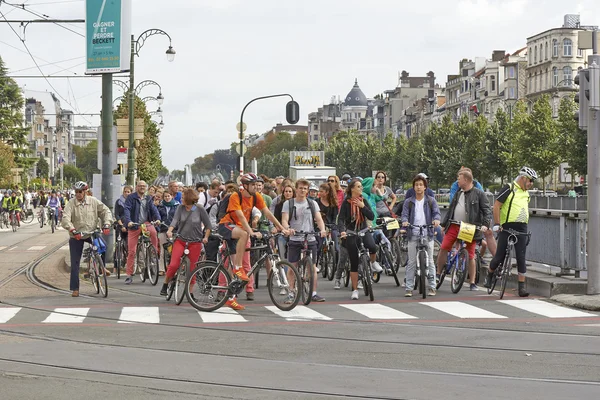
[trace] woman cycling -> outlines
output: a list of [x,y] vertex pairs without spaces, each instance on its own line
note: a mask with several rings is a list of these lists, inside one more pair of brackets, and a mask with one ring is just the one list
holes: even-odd
[[[162,201],[158,204],[157,208],[159,212],[162,223],[169,226],[173,220],[175,214],[177,209],[180,204],[181,203],[177,202],[169,192],[164,192]],[[162,225],[158,227],[158,235],[160,246],[161,251],[164,250],[164,245],[167,241],[166,232],[167,234],[168,227]],[[160,270],[159,273],[160,276],[164,275],[162,262],[159,267]]]
[[327,183],[332,184],[334,191],[334,193],[337,198],[338,211],[343,201],[345,196],[344,191],[341,187],[339,178],[336,175],[328,176]]
[[58,226],[58,222],[59,210],[61,207],[60,202],[58,198],[55,190],[52,190],[51,196],[48,199],[45,205],[45,206],[50,208],[54,210],[54,214],[55,226]]
[[[283,205],[286,201],[291,199],[295,197],[295,188],[290,182],[283,184],[282,191],[282,195],[279,200],[274,209],[274,215],[277,220],[281,222]],[[278,238],[278,244],[279,254],[282,259],[286,259],[288,237],[281,235]]]

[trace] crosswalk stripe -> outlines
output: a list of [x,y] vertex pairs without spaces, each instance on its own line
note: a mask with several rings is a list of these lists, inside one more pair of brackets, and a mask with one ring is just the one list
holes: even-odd
[[27,251],[39,251],[43,250],[46,246],[39,246],[35,245],[37,246],[33,246],[27,249]]
[[132,323],[136,322],[143,323],[160,323],[159,307],[123,307],[122,311],[119,318],[119,323]]
[[499,302],[533,313],[545,316],[551,318],[564,318],[587,317],[595,317],[596,315],[560,306],[536,299],[529,300],[498,300]]
[[387,306],[380,304],[339,304],[341,306],[361,314],[371,319],[380,319],[384,320],[399,319],[418,319],[417,317],[407,314]]
[[0,308],[0,323],[5,323],[14,317],[21,309],[22,308]]
[[6,247],[7,246],[0,246],[0,251],[4,250]]
[[332,318],[326,316],[303,305],[299,305],[290,311],[283,311],[275,306],[265,306],[265,308],[279,316],[284,318],[289,321],[302,321],[314,319],[317,320],[331,320]]
[[42,323],[82,323],[89,312],[89,308],[56,308]]
[[231,309],[227,308],[222,308],[212,312],[206,312],[198,311],[198,312],[204,323],[219,323],[242,322],[248,322],[244,317],[240,315],[235,311]]
[[69,250],[69,245],[65,245],[61,247],[60,250]]
[[15,251],[13,250],[17,249],[16,245],[15,247],[10,248],[6,251]]
[[421,302],[420,304],[431,307],[443,312],[463,319],[480,318],[492,318],[496,319],[507,318],[507,317],[487,311],[469,304],[457,301],[450,301],[446,302]]

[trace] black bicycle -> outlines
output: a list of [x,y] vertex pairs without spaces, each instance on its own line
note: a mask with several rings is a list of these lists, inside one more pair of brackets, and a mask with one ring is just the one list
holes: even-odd
[[83,256],[88,265],[89,278],[97,294],[101,293],[105,299],[108,295],[108,287],[107,276],[104,263],[100,253],[100,249],[103,245],[103,240],[100,235],[102,231],[98,230],[91,232],[79,232],[83,236],[90,236],[92,243],[83,251]]
[[384,225],[380,225],[373,227],[368,227],[357,232],[351,231],[346,232],[348,236],[356,236],[358,240],[357,241],[359,260],[359,278],[361,279],[365,296],[369,296],[370,301],[374,301],[373,284],[373,275],[371,269],[370,257],[368,251],[364,245],[363,239],[366,234],[382,227]]
[[[167,289],[167,293],[166,300],[169,301],[174,293],[176,305],[180,305],[185,297],[186,289],[187,274],[190,269],[189,248],[190,243],[197,243],[199,242],[186,239],[177,234],[173,234],[173,239],[169,239],[168,243],[172,245],[173,241],[179,238],[180,239],[185,242],[185,245],[183,253],[180,259],[179,267],[174,276],[169,282]],[[168,268],[167,264],[166,268]]]
[[409,224],[407,228],[414,228],[419,230],[419,234],[417,236],[417,262],[415,274],[415,289],[418,287],[423,299],[427,298],[427,288],[428,276],[427,271],[428,269],[429,249],[427,233],[426,229],[433,228],[433,225],[415,225]]
[[338,259],[338,255],[333,238],[331,234],[331,229],[337,229],[337,225],[333,224],[326,224],[327,232],[327,236],[320,247],[320,251],[318,257],[318,264],[320,267],[323,278],[325,278],[332,282],[337,268]]
[[127,259],[127,255],[128,251],[127,246],[127,241],[123,239],[123,233],[121,230],[123,226],[115,222],[114,225],[116,240],[115,244],[113,262],[114,260],[114,271],[115,269],[117,279],[120,279],[121,269],[125,268]]
[[141,230],[136,247],[134,273],[139,273],[142,282],[146,282],[147,277],[153,286],[157,284],[158,280],[159,266],[159,262],[157,252],[151,242],[150,233],[147,229],[145,224],[132,223],[132,227],[139,227]]
[[317,277],[314,271],[314,264],[309,246],[308,236],[317,236],[321,234],[318,232],[314,232],[296,231],[294,236],[303,236],[302,247],[299,261],[297,265],[298,272],[301,278],[301,291],[302,301],[305,306],[311,303],[313,290]]
[[490,286],[487,290],[488,294],[492,293],[499,279],[500,281],[500,299],[502,299],[504,295],[507,283],[512,271],[512,264],[511,255],[515,245],[518,241],[518,237],[519,235],[527,237],[527,246],[530,242],[531,232],[521,232],[510,229],[504,230],[509,233],[507,247],[504,259],[502,263],[494,272],[491,278]]

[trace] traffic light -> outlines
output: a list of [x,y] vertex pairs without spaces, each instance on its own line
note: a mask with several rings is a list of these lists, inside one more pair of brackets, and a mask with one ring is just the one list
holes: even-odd
[[586,131],[588,124],[589,103],[590,91],[589,89],[590,85],[590,78],[588,69],[580,69],[577,75],[574,79],[575,84],[579,85],[579,91],[578,96],[575,97],[575,102],[579,104],[579,109],[577,117],[579,124],[579,128]]
[[289,101],[286,106],[286,119],[288,123],[293,125],[296,124],[299,120],[299,104],[295,101]]

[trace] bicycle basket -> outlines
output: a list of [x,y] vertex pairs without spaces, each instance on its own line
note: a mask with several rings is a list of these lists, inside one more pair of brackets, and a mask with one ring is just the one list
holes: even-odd
[[106,249],[106,244],[102,238],[99,237],[93,240],[93,245],[97,248],[97,252],[100,254],[101,254],[105,253]]

